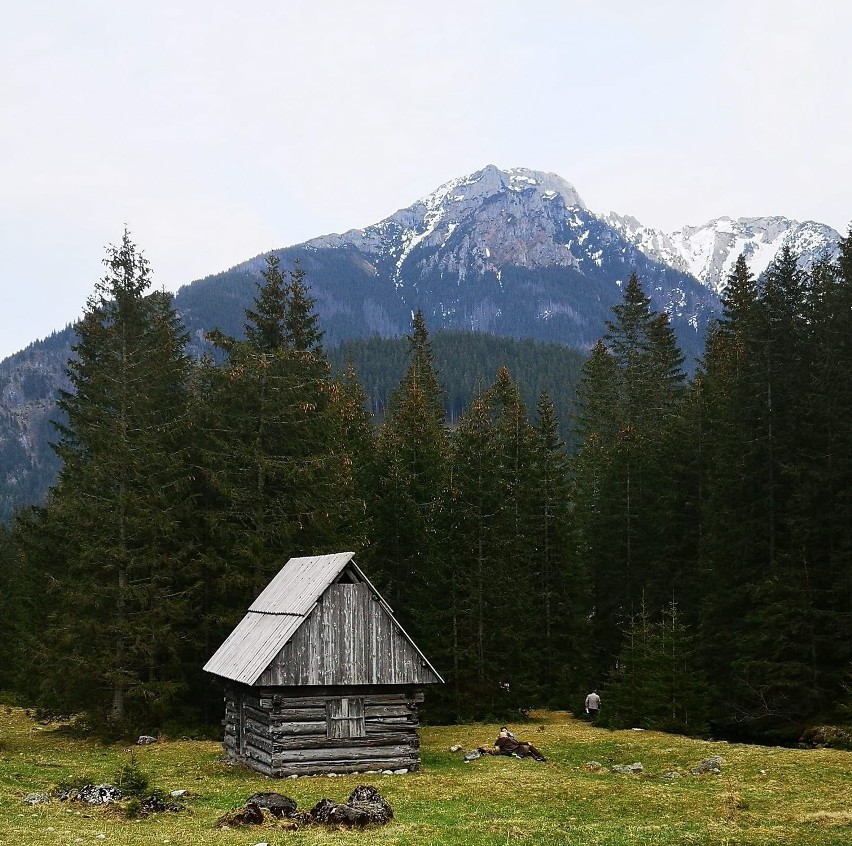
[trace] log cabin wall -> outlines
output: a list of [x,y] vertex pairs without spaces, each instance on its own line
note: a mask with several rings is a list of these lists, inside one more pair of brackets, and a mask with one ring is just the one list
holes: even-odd
[[404,769],[410,771],[419,770],[420,763],[417,704],[423,700],[422,692],[415,686],[367,686],[300,688],[276,688],[233,685],[227,688],[224,745],[229,757],[272,777]]
[[258,679],[257,685],[270,686],[330,685],[417,685],[439,681],[422,656],[404,636],[395,620],[387,613],[366,584],[341,583],[330,585],[318,601],[314,610]]

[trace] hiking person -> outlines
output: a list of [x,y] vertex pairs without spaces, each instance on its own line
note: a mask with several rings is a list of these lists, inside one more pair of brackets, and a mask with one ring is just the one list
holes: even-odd
[[588,694],[585,700],[585,713],[589,715],[593,722],[598,715],[600,710],[601,700],[595,689],[592,692]]

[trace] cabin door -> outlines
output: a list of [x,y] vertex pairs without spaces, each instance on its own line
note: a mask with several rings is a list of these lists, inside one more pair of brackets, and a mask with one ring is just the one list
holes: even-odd
[[326,700],[327,728],[327,738],[332,739],[353,738],[365,736],[364,700],[360,697],[344,697]]

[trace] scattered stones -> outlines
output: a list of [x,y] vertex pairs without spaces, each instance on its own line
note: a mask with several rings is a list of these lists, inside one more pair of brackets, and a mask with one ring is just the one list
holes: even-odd
[[149,745],[157,742],[157,738],[149,735],[140,735],[137,741],[137,745]]
[[662,777],[665,779],[673,780],[678,779],[682,777],[680,773],[675,770],[665,772]]
[[622,774],[629,774],[629,775],[641,773],[645,770],[643,766],[639,761],[628,765],[613,765],[610,772]]
[[718,756],[711,756],[711,757],[703,759],[696,767],[692,768],[690,772],[695,775],[706,774],[704,773],[718,774],[721,772],[721,768],[724,761],[722,757]]
[[46,793],[37,792],[35,793],[31,793],[26,795],[23,800],[24,804],[31,805],[35,805],[48,803],[51,801],[50,796]]

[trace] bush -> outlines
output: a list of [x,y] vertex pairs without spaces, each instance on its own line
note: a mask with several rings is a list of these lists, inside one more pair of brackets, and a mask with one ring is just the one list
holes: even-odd
[[131,751],[129,761],[124,764],[117,772],[114,778],[114,782],[122,791],[125,796],[132,796],[139,797],[143,796],[149,785],[149,776],[141,769],[134,753]]

